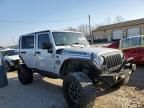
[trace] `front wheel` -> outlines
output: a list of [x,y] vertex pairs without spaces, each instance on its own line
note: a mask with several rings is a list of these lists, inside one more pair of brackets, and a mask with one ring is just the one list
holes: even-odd
[[67,102],[69,107],[72,108],[92,108],[94,103],[95,97],[95,88],[92,83],[92,82],[84,73],[78,72],[76,73],[72,73],[66,76],[63,82],[63,90],[64,96]]

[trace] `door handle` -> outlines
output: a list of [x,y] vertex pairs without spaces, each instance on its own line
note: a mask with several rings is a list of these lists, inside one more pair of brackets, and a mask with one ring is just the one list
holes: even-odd
[[27,52],[24,51],[20,53],[24,54]]
[[38,51],[36,52],[34,53],[36,54],[40,54],[42,53]]

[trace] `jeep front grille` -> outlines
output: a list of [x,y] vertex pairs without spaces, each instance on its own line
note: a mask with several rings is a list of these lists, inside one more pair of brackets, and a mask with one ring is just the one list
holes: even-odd
[[113,71],[111,70],[116,70],[117,69],[121,66],[122,62],[122,59],[120,54],[118,54],[109,56],[106,57],[107,69]]
[[118,70],[122,64],[123,61],[120,54],[110,54],[106,55],[103,55],[103,56],[105,59],[106,63],[106,67],[103,68],[106,68],[101,70],[107,70],[111,72]]

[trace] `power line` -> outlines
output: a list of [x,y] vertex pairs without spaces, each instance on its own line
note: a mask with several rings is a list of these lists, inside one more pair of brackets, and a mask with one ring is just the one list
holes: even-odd
[[70,21],[79,20],[87,18],[86,16],[84,17],[80,17],[67,19],[55,20],[41,21],[31,21],[17,20],[0,20],[0,22],[5,23],[35,23],[48,22],[65,22]]

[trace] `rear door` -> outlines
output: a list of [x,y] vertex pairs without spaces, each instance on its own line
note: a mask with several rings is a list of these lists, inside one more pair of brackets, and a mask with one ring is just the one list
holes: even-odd
[[50,72],[54,72],[54,57],[53,53],[48,51],[48,49],[43,49],[43,45],[47,43],[50,43],[51,42],[50,37],[50,36],[49,32],[44,32],[46,33],[38,33],[36,36],[36,41],[37,39],[36,44],[36,53],[37,61],[37,65],[36,65],[38,70],[40,70]]
[[20,40],[21,45],[20,46],[20,55],[24,61],[25,64],[30,68],[35,68],[36,67],[36,63],[35,48],[35,34],[29,34],[31,35],[22,36]]

